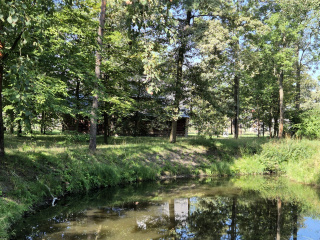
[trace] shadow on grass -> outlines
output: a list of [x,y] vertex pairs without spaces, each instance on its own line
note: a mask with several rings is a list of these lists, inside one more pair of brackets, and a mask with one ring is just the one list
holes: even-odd
[[197,146],[206,146],[208,149],[208,154],[216,156],[220,158],[220,160],[224,160],[229,161],[235,157],[240,157],[244,154],[254,154],[262,152],[262,145],[269,141],[269,139],[265,138],[249,137],[237,139],[224,138],[218,139],[210,139],[203,137],[199,137],[197,138],[193,138],[188,140],[190,144]]
[[[167,172],[171,175],[181,175],[216,174],[220,175],[231,174],[231,166],[234,162],[235,158],[239,157],[243,154],[255,154],[261,151],[261,145],[268,141],[266,138],[257,138],[249,137],[237,139],[210,139],[203,137],[187,137],[178,138],[176,144],[169,143],[168,138],[164,137],[109,137],[109,145],[102,144],[103,140],[103,136],[97,136],[98,147],[95,154],[90,154],[87,141],[83,138],[79,138],[80,142],[68,142],[68,135],[39,135],[19,137],[10,135],[6,135],[6,144],[12,147],[6,157],[4,170],[12,171],[28,179],[35,180],[38,175],[52,174],[60,177],[60,181],[68,181],[70,169],[74,170],[73,174],[77,174],[84,175],[79,171],[94,171],[90,167],[94,168],[101,165],[107,165],[118,169],[117,178],[123,178],[130,181],[134,181],[137,179],[152,178],[159,174]],[[150,170],[154,176],[145,173]],[[198,151],[201,147],[202,151]]]

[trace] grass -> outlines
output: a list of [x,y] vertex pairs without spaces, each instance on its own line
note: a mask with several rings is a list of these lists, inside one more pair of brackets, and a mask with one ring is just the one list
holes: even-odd
[[32,210],[34,205],[44,201],[51,203],[53,198],[62,196],[68,193],[82,192],[92,189],[139,181],[153,180],[162,177],[201,175],[210,175],[260,174],[274,172],[281,172],[288,175],[293,180],[310,184],[320,184],[320,173],[317,167],[320,160],[319,141],[272,140],[265,138],[259,138],[248,135],[237,140],[229,138],[209,138],[197,136],[193,136],[186,138],[179,138],[176,144],[169,143],[168,139],[159,137],[110,137],[108,145],[103,144],[103,137],[98,137],[97,151],[93,154],[88,151],[88,135],[74,134],[53,134],[44,136],[40,135],[17,137],[10,135],[5,135],[6,155],[1,161],[0,172],[0,215],[0,238],[8,237],[7,232],[11,224],[22,216],[23,212]]

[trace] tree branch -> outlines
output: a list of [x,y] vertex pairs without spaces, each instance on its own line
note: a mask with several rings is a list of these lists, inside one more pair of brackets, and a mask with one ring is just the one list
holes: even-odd
[[[10,51],[12,51],[17,47],[18,43],[19,42],[21,38],[23,33],[24,33],[25,29],[23,28],[22,30],[15,40],[10,49]],[[6,53],[2,59],[4,61],[6,60],[9,55],[9,53]]]

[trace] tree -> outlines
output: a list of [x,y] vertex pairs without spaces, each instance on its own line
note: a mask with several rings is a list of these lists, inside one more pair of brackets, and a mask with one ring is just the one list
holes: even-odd
[[177,118],[179,117],[180,109],[181,94],[182,90],[183,69],[184,59],[186,51],[187,51],[186,46],[188,27],[190,26],[191,22],[191,10],[187,10],[186,17],[185,21],[180,21],[178,32],[179,46],[177,51],[176,64],[176,78],[174,94],[173,107],[174,108],[173,115],[171,130],[170,135],[170,140],[171,144],[176,142],[177,127]]
[[96,136],[97,132],[98,106],[98,83],[97,81],[101,79],[101,60],[102,62],[101,52],[103,45],[103,41],[102,43],[103,37],[104,29],[106,14],[106,0],[101,0],[101,8],[99,20],[98,37],[97,41],[98,43],[99,49],[96,50],[96,63],[95,70],[96,80],[94,83],[93,96],[93,100],[91,113],[90,128],[90,139],[89,148],[92,152],[96,150]]
[[[5,79],[5,73],[9,71],[9,68],[13,69],[16,68],[15,61],[27,62],[31,59],[24,56],[19,56],[20,53],[29,42],[33,42],[32,48],[34,49],[38,47],[36,38],[32,38],[47,20],[45,19],[52,14],[54,7],[53,1],[43,1],[36,3],[33,1],[16,2],[8,1],[1,1],[0,18],[0,28],[1,32],[5,32],[5,34],[1,34],[0,45],[0,94],[2,99],[2,94],[3,86],[11,86],[6,77]],[[3,110],[3,101],[1,98],[0,103],[0,155],[4,156],[4,145]],[[23,66],[18,71],[23,72],[24,71]]]
[[[0,39],[0,156],[2,156],[5,154],[4,145],[4,130],[3,125],[2,102],[2,90],[3,82],[4,68],[3,64],[4,58],[4,43],[2,39]],[[0,30],[2,33],[3,29],[3,22],[4,21],[0,20]]]

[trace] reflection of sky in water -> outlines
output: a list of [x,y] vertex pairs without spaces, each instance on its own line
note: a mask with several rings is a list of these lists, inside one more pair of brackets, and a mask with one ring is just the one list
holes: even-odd
[[298,230],[298,239],[305,240],[313,240],[320,239],[320,220],[316,220],[309,217],[305,217],[304,220],[304,226]]
[[197,201],[198,198],[197,197],[193,197],[191,198],[190,199],[190,204],[189,213],[190,215],[194,213],[195,210],[196,212],[196,206],[195,205]]

